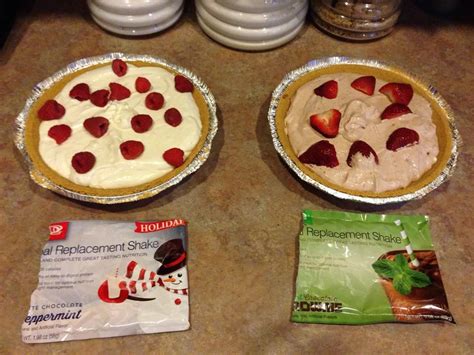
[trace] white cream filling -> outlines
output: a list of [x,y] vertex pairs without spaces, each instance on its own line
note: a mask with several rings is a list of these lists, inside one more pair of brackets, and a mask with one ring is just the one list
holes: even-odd
[[[432,112],[429,102],[419,95],[415,93],[409,105],[412,113],[392,119],[381,120],[380,116],[384,109],[391,103],[387,97],[377,91],[387,82],[377,79],[373,96],[369,96],[352,88],[350,84],[361,74],[340,73],[322,76],[307,83],[297,90],[285,119],[285,127],[291,146],[298,157],[313,144],[321,140],[327,140],[335,146],[339,165],[333,169],[322,166],[308,165],[313,170],[328,181],[352,190],[380,192],[402,188],[421,177],[436,161],[439,150],[435,126],[431,120]],[[331,109],[337,109],[342,113],[338,136],[332,139],[326,138],[310,126],[309,119],[311,115],[323,112]],[[390,134],[401,126],[415,130],[419,136],[419,144],[402,148],[395,152],[386,149],[386,142]],[[379,163],[378,166],[370,155],[367,159],[361,155],[354,156],[355,163],[352,168],[347,165],[346,160],[351,144],[358,139],[369,144],[378,155]],[[336,80],[338,84],[338,96],[334,99],[328,99],[315,95],[313,90],[329,80]]]
[[[129,64],[126,76],[119,77],[113,73],[110,65],[91,70],[71,80],[54,99],[65,107],[66,113],[61,119],[41,122],[39,130],[40,137],[39,146],[40,156],[48,166],[60,175],[79,185],[97,188],[121,188],[134,186],[151,181],[175,169],[162,158],[163,153],[170,148],[179,148],[183,150],[186,158],[199,141],[202,127],[198,108],[191,93],[181,93],[175,90],[173,74],[161,68],[155,67],[136,67]],[[85,83],[89,85],[91,92],[102,89],[109,89],[109,82],[116,82],[128,88],[131,92],[131,97],[121,101],[111,101],[103,108],[93,105],[89,100],[81,102],[69,97],[69,92],[76,84]],[[82,151],[89,151],[95,155],[96,162],[92,170],[84,174],[78,174],[71,165],[73,155]],[[108,132],[100,138],[94,137],[82,126],[85,119],[101,115],[109,120]],[[119,145],[128,140],[136,140],[142,142],[145,147],[144,153],[135,160],[127,160],[121,155]],[[50,127],[64,123],[71,127],[73,133],[66,141],[59,145],[47,135]],[[153,124],[150,130],[144,133],[136,133],[131,126],[131,118],[138,114],[149,114],[153,119]],[[145,98],[149,92],[160,92],[164,97],[164,105],[159,111],[149,110],[145,105]],[[183,119],[178,127],[169,126],[164,119],[164,112],[171,107],[178,109]],[[135,89],[135,79],[140,76],[149,79],[152,88],[146,93],[138,93]]]

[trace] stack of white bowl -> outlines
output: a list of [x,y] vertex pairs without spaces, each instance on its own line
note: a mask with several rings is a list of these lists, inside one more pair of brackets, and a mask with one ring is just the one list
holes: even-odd
[[134,36],[143,35],[159,32],[173,25],[179,18],[183,12],[184,4],[184,0],[88,0],[88,5],[90,9],[92,17],[97,24],[108,31],[124,35],[130,35]]
[[254,51],[271,49],[282,45],[293,39],[304,25],[308,7],[308,0],[195,0],[198,22],[205,33],[215,40],[227,46],[244,50]]

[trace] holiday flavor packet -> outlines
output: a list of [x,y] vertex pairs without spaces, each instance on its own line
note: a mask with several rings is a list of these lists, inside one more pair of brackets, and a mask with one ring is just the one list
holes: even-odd
[[185,330],[189,328],[189,296],[186,265],[187,257],[187,223],[180,219],[155,222],[69,221],[50,225],[50,237],[42,252],[38,286],[32,295],[29,311],[22,325],[22,340],[27,343],[40,343],[61,341]]
[[296,283],[296,293],[291,320],[295,322],[338,324],[364,324],[384,322],[409,322],[445,321],[454,323],[453,315],[450,313],[437,259],[433,248],[427,216],[384,215],[325,211],[304,210],[303,215],[303,225],[299,240],[300,249],[298,273]]

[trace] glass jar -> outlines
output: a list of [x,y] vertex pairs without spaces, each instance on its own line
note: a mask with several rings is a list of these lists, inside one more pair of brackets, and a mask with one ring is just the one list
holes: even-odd
[[400,10],[401,0],[312,0],[311,5],[312,14],[314,22],[322,29],[336,36],[347,39],[360,41],[380,38],[390,33],[397,21],[400,14]]

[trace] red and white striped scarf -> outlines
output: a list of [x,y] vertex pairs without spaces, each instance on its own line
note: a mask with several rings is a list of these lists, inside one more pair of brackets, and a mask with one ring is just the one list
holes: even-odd
[[128,281],[126,286],[132,295],[137,293],[137,287],[139,292],[143,292],[148,290],[157,286],[162,287],[167,291],[176,294],[184,295],[188,295],[188,288],[180,289],[174,289],[167,287],[159,276],[155,272],[146,270],[146,269],[138,265],[135,261],[131,261],[128,265],[125,277],[131,281]]

